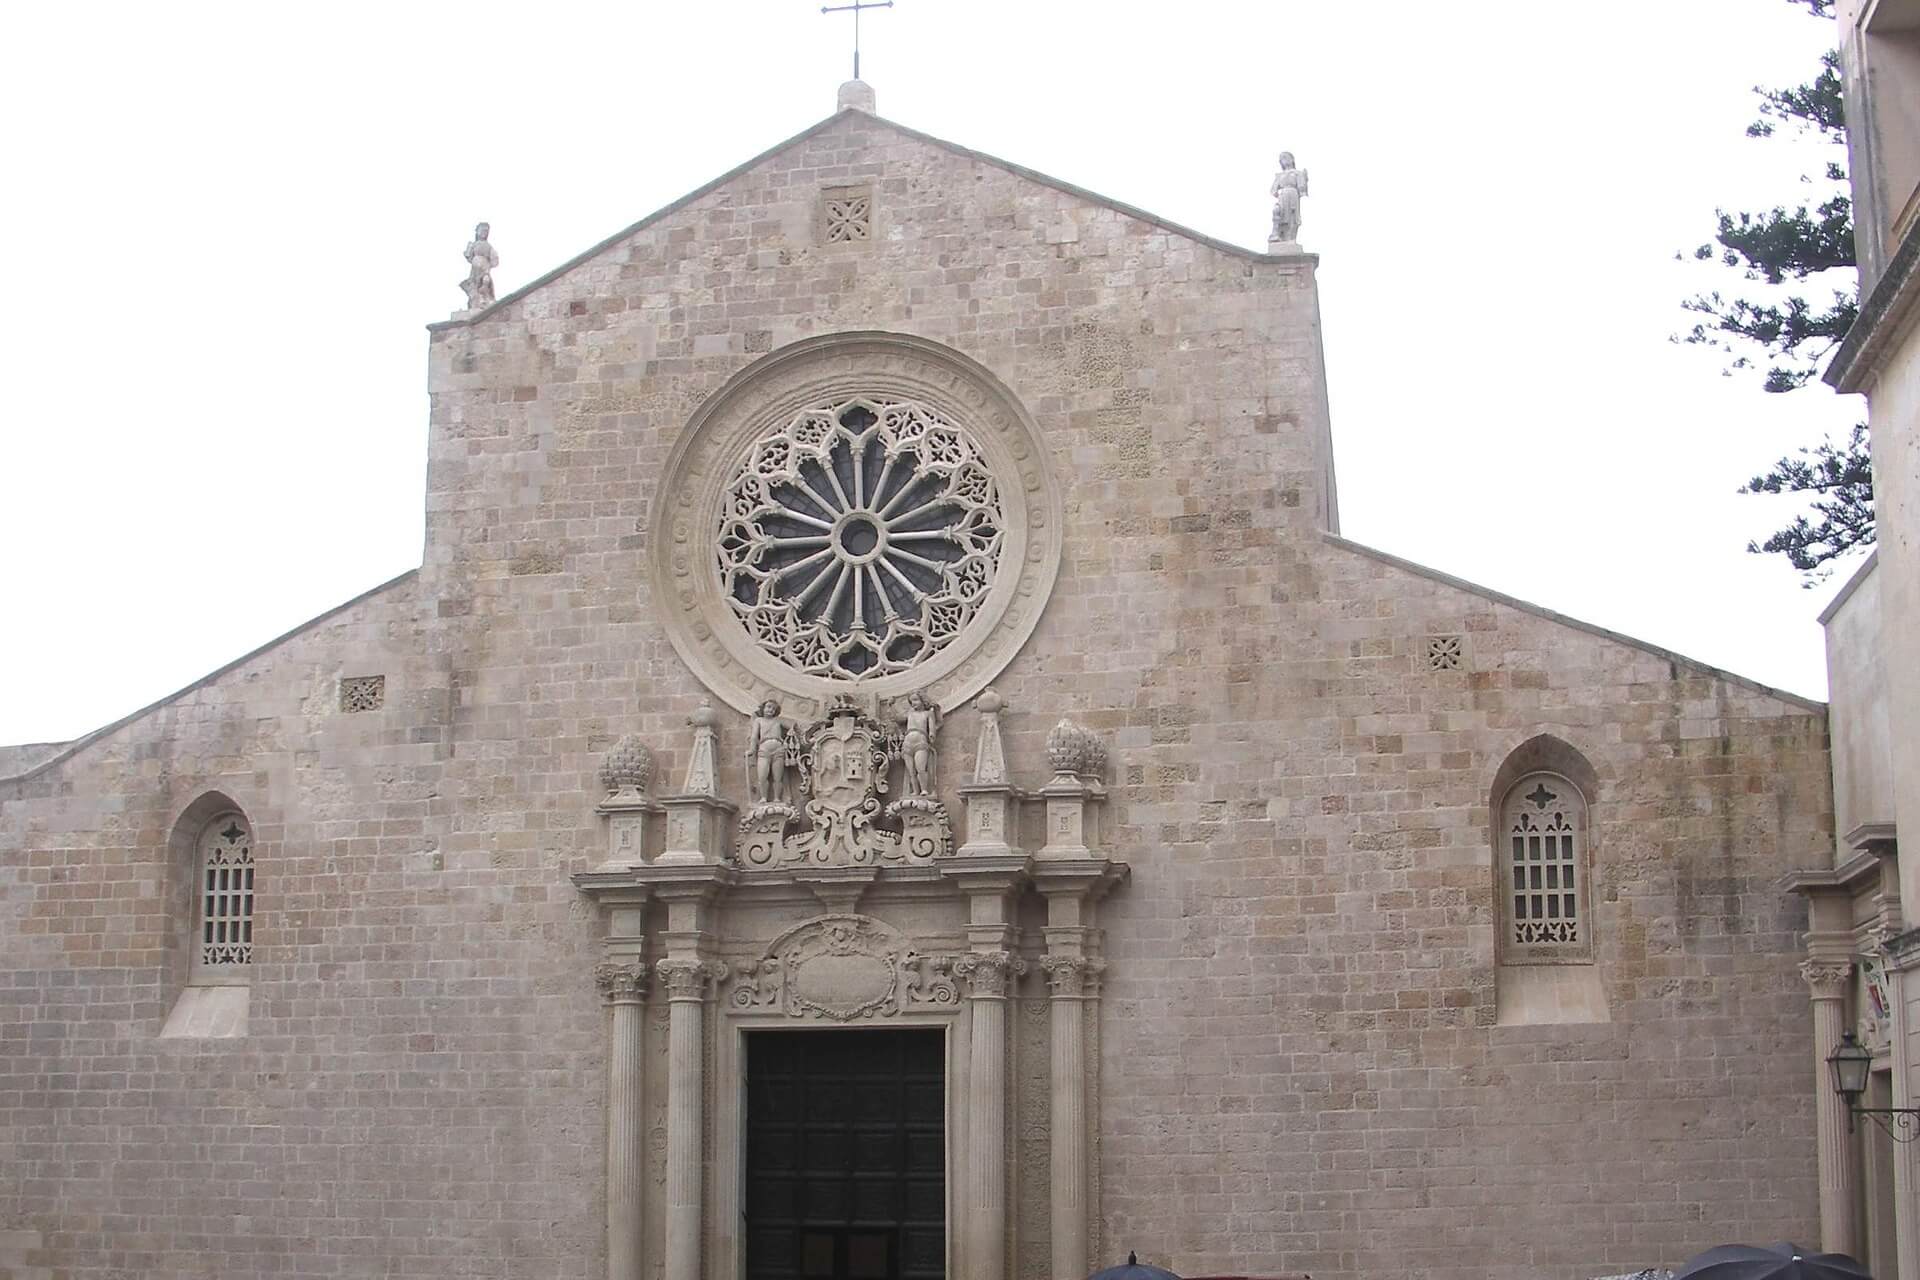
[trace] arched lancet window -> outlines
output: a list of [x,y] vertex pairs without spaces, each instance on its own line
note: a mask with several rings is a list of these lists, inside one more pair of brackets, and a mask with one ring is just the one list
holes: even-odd
[[246,818],[236,810],[217,815],[203,830],[198,841],[195,860],[195,907],[196,923],[194,969],[197,979],[205,981],[244,981],[252,960],[254,893],[253,836]]
[[1510,785],[1500,808],[1499,875],[1504,921],[1503,958],[1507,963],[1546,962],[1587,959],[1591,955],[1591,924],[1587,886],[1587,806],[1581,791],[1565,777],[1552,772],[1532,772]]

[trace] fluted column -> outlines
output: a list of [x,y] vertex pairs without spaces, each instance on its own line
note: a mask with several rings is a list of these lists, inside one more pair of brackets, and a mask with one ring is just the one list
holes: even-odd
[[608,1280],[639,1280],[642,1254],[643,1128],[641,1115],[644,1083],[643,1008],[647,966],[636,960],[623,963],[607,962],[595,969],[597,985],[612,1008],[607,1107],[608,1141],[606,1217]]
[[664,1280],[700,1280],[703,1176],[704,1094],[704,1010],[714,984],[724,972],[724,966],[712,961],[681,957],[661,960],[655,969],[669,997],[667,1137],[665,1197]]
[[1845,1024],[1845,1002],[1853,966],[1846,960],[1809,959],[1800,968],[1810,987],[1814,1035],[1817,1158],[1822,1246],[1826,1251],[1856,1256],[1855,1228],[1855,1162],[1846,1101],[1832,1088],[1826,1059],[1840,1045]]
[[1087,1273],[1086,1247],[1088,1200],[1086,1097],[1087,1078],[1084,1048],[1084,1007],[1090,984],[1098,970],[1098,962],[1073,954],[1049,954],[1040,961],[1050,983],[1051,1041],[1051,1275],[1058,1280],[1081,1277]]
[[970,1003],[970,1082],[967,1117],[968,1183],[966,1231],[969,1280],[1003,1280],[1007,1243],[1006,1160],[1007,1082],[1006,1076],[1007,1032],[1006,996],[1009,980],[1026,970],[1025,961],[1000,949],[966,954],[955,964],[955,973],[968,984]]

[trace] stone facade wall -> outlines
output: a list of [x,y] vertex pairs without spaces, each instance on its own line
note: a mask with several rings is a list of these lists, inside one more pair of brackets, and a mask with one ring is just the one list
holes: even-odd
[[[1882,640],[1881,580],[1876,557],[1861,566],[1832,605],[1822,613],[1829,680],[1830,729],[1835,799],[1835,832],[1842,840],[1861,825],[1891,823],[1895,820],[1895,794],[1892,786],[1889,680]],[[1854,855],[1851,847],[1836,841],[1836,863]]]
[[[862,329],[907,332],[955,347],[996,373],[1035,417],[1067,501],[1066,561],[1039,630],[999,680],[1014,776],[1043,779],[1045,730],[1068,713],[1112,744],[1111,850],[1134,874],[1103,910],[1108,959],[1097,1127],[1103,1239],[1196,1272],[1564,1279],[1673,1261],[1720,1239],[1809,1235],[1815,1216],[1806,990],[1794,968],[1798,908],[1773,881],[1829,856],[1831,808],[1822,710],[1376,556],[1331,537],[1331,464],[1311,263],[1239,254],[850,113],[477,320],[435,332],[427,553],[423,570],[0,791],[0,1231],[34,1232],[73,1277],[601,1275],[605,1033],[590,974],[600,927],[566,877],[602,856],[595,770],[616,736],[638,732],[676,778],[700,691],[657,625],[645,564],[655,472],[689,415],[762,352],[811,334]],[[1488,788],[1506,754],[1537,733],[1558,735],[1591,761],[1597,957],[1611,1023],[1497,1028]],[[166,889],[174,818],[208,789],[239,802],[255,825],[261,899],[249,1035],[229,1041],[158,1040],[179,940]],[[872,241],[821,243],[819,190],[870,182],[877,207]],[[967,708],[944,731],[943,790],[961,782],[978,717]],[[383,709],[341,713],[338,679],[385,673]],[[741,793],[740,721],[722,722],[722,789]],[[1428,668],[1432,635],[1464,638],[1459,669]]]

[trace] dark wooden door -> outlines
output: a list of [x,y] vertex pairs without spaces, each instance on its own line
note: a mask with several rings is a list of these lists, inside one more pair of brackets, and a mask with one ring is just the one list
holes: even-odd
[[747,1038],[746,1280],[941,1280],[945,1273],[944,1037],[939,1029],[751,1032]]

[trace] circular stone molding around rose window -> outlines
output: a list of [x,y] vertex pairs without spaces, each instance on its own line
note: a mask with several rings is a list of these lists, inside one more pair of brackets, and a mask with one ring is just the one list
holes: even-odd
[[896,699],[921,688],[945,711],[978,693],[1005,667],[1031,633],[1055,581],[1061,554],[1062,503],[1035,425],[1005,386],[973,360],[925,339],[882,333],[849,333],[805,340],[769,354],[734,377],[699,409],[669,456],[655,497],[650,565],[660,616],[679,655],[716,695],[745,713],[773,695],[793,713],[822,708],[835,693]]

